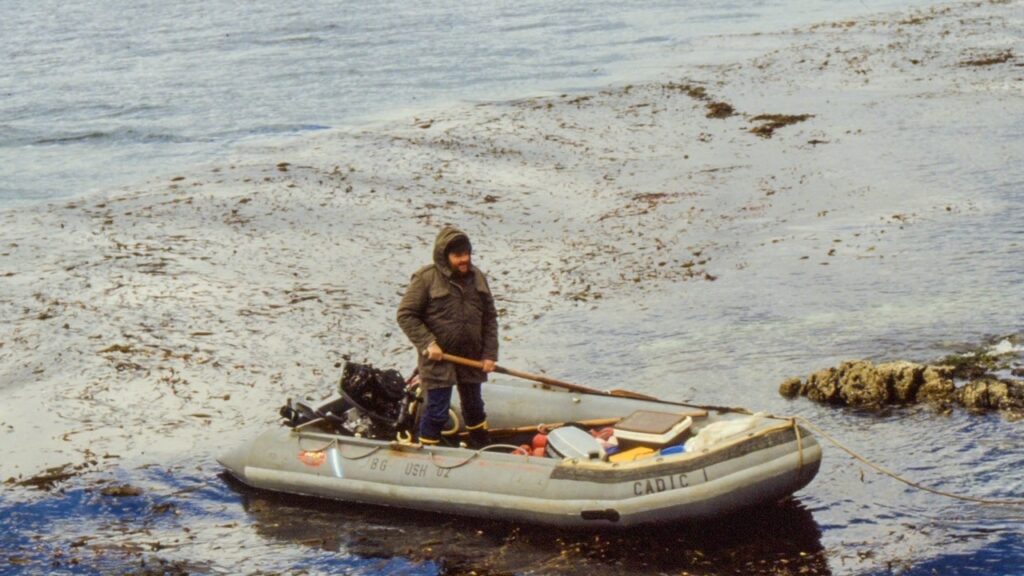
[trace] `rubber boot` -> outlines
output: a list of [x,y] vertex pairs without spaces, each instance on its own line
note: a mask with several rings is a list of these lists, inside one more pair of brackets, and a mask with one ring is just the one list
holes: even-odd
[[435,446],[440,444],[441,440],[437,439],[433,439],[420,436],[419,441],[422,445],[429,446]]
[[472,449],[479,449],[484,447],[490,445],[490,440],[488,430],[484,427],[471,430],[469,432],[468,446]]

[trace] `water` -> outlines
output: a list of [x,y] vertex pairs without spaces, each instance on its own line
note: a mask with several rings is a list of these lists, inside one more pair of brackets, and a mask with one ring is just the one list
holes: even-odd
[[[741,519],[731,518],[694,527],[679,526],[672,530],[642,530],[624,534],[563,531],[553,538],[548,529],[476,520],[469,526],[457,518],[329,502],[257,492],[220,478],[211,481],[176,470],[150,472],[150,480],[191,493],[190,500],[152,496],[111,501],[89,490],[73,489],[46,501],[25,505],[0,522],[6,528],[0,544],[13,558],[36,562],[44,554],[52,570],[71,574],[116,573],[126,570],[125,556],[133,557],[135,566],[171,566],[170,572],[225,573],[233,560],[267,571],[361,574],[456,574],[489,569],[501,573],[530,571],[542,566],[546,571],[604,574],[649,572],[653,570],[700,570],[712,566],[732,571],[786,566],[790,561],[814,574],[825,573],[826,557],[820,543],[820,532],[807,509],[793,500],[777,507],[756,510]],[[195,545],[220,559],[214,564],[199,560],[160,564],[159,551]],[[144,535],[142,547],[110,545],[118,533]],[[62,536],[30,539],[27,535],[59,530]],[[77,543],[69,550],[60,540]]]
[[238,143],[270,136],[296,136],[330,127],[349,126],[409,109],[426,114],[430,107],[454,101],[503,99],[646,78],[680,57],[693,38],[713,33],[771,30],[858,13],[932,3],[926,0],[899,2],[884,0],[792,2],[783,0],[724,3],[696,0],[681,2],[525,2],[415,3],[388,1],[346,3],[200,1],[74,2],[14,0],[7,3],[0,27],[0,184],[0,205],[65,197],[132,184],[228,156]]
[[[55,454],[56,461],[97,460],[102,471],[72,479],[51,493],[4,487],[0,500],[0,573],[283,572],[374,574],[547,573],[574,574],[1022,574],[1024,547],[1021,509],[976,506],[925,494],[871,473],[828,446],[820,475],[792,501],[712,523],[617,534],[574,533],[260,494],[225,480],[212,457],[273,421],[273,407],[287,395],[329,391],[342,351],[407,358],[407,343],[392,331],[392,295],[427,253],[417,242],[434,228],[415,219],[425,199],[409,178],[429,156],[391,144],[392,128],[377,135],[371,123],[388,115],[430,117],[453,100],[497,100],[638,81],[685,59],[699,35],[733,31],[764,31],[895,7],[893,2],[612,4],[446,6],[199,3],[70,6],[26,3],[9,8],[0,28],[7,64],[0,71],[0,205],[7,207],[130,185],[147,193],[118,203],[84,197],[75,208],[13,207],[0,230],[0,389],[5,464]],[[683,207],[653,224],[641,244],[661,234],[676,240],[666,250],[689,258],[691,244],[704,247],[715,281],[650,282],[651,291],[607,283],[605,299],[577,302],[550,294],[547,271],[572,279],[600,273],[580,254],[560,253],[559,235],[581,234],[576,249],[636,239],[608,240],[632,224],[510,216],[480,224],[478,213],[455,213],[480,230],[480,259],[511,311],[502,362],[602,388],[632,388],[660,396],[803,415],[875,461],[938,489],[991,498],[1021,498],[1021,426],[996,416],[938,415],[922,407],[868,414],[779,398],[777,383],[852,358],[930,360],[994,336],[1024,332],[1021,229],[1024,124],[1013,85],[990,84],[1006,96],[980,100],[940,82],[937,95],[902,102],[880,74],[831,96],[800,92],[786,102],[748,67],[722,82],[734,90],[720,95],[749,111],[814,111],[830,133],[805,135],[843,142],[842,155],[823,145],[812,154],[789,140],[756,141],[737,123],[707,128],[716,142],[739,142],[707,153],[717,164],[745,164],[731,180],[701,182],[704,219],[685,224]],[[609,208],[585,183],[562,188],[580,196],[516,203],[520,190],[496,169],[494,214],[515,214],[518,207],[593,214]],[[731,201],[769,176],[780,176],[772,206],[757,217],[737,218]],[[545,149],[526,138],[532,125],[498,143],[537,154],[533,165],[512,165],[547,185]],[[332,147],[329,127],[368,126],[369,157]],[[331,191],[332,153],[356,165],[353,194]],[[953,43],[935,74],[961,73],[954,58],[974,45]],[[105,497],[102,488],[124,482],[143,489],[139,497]],[[310,173],[272,168],[292,156],[312,157]],[[659,149],[639,135],[633,149],[700,154],[694,144]],[[844,41],[830,37],[796,55],[816,59]],[[231,176],[225,157],[271,171]],[[397,176],[409,190],[368,191]],[[132,345],[137,353],[96,353],[110,344]],[[724,41],[728,49],[752,50],[749,40]],[[827,99],[864,105],[829,109]],[[858,140],[833,126],[865,130]],[[596,175],[569,164],[580,180]],[[451,113],[486,116],[465,106]],[[179,189],[166,176],[187,175]],[[475,123],[461,137],[475,143]],[[19,415],[7,407],[39,406]],[[153,267],[151,252],[169,264]],[[389,257],[362,267],[370,255]]]

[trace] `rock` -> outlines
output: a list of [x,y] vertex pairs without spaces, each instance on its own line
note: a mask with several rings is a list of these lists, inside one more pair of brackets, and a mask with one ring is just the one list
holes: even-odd
[[916,403],[918,391],[923,383],[926,367],[908,361],[896,361],[877,365],[878,372],[885,374],[891,388],[893,401],[902,404]]
[[970,382],[960,388],[957,392],[957,398],[962,405],[973,412],[982,412],[992,407],[989,398],[989,388],[998,381],[984,379]]
[[998,410],[1009,420],[1024,419],[1024,381],[996,378],[990,372],[957,388],[954,378],[965,373],[963,364],[925,365],[904,361],[887,362],[876,365],[866,360],[852,360],[812,373],[805,382],[798,378],[791,378],[780,384],[779,391],[783,397],[791,398],[801,395],[817,402],[878,410],[891,405],[927,404],[941,412],[947,412],[959,404],[974,414]]
[[973,412],[984,412],[990,410],[1001,410],[1011,419],[1018,419],[1024,415],[1024,383],[1016,381],[1009,381],[992,378],[984,378],[967,383],[957,390],[956,398],[964,407]]
[[948,366],[927,366],[922,374],[923,383],[918,390],[917,401],[929,404],[939,410],[948,410],[955,400],[956,388],[952,379],[953,368]]
[[866,360],[843,361],[839,366],[818,371],[808,376],[806,383],[802,383],[798,377],[787,380],[779,387],[780,394],[786,397],[805,396],[814,401],[877,410],[892,405],[907,405],[922,402],[930,405],[941,411],[947,411],[957,399],[956,390],[952,377],[955,368],[951,366],[929,366],[906,361],[894,361],[875,365]]
[[878,409],[888,405],[892,396],[891,385],[888,374],[879,372],[871,362],[862,360],[842,363],[839,368],[840,375],[839,394],[843,402],[849,406]]
[[787,398],[793,398],[801,394],[802,379],[798,378],[789,378],[780,385],[779,390],[780,395]]
[[1003,381],[1007,387],[1005,396],[998,398],[998,407],[1006,420],[1015,421],[1024,419],[1024,382],[1018,381]]
[[799,379],[786,380],[780,387],[780,394],[789,397],[801,394],[815,401],[876,409],[892,404],[906,404],[915,402],[918,391],[924,381],[923,374],[926,367],[909,362],[893,362],[874,365],[867,360],[844,361],[837,367],[819,371],[809,376],[806,384],[800,386]]
[[839,396],[839,371],[835,368],[829,368],[812,374],[808,377],[806,386],[802,388],[801,393],[810,399],[818,402],[827,403],[841,403]]

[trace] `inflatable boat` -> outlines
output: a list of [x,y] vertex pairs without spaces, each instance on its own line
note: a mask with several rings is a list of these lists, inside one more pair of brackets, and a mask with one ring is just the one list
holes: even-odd
[[[270,429],[217,459],[229,473],[243,483],[259,489],[340,500],[486,518],[573,527],[633,526],[642,524],[683,521],[718,516],[785,498],[809,484],[819,469],[822,452],[814,437],[794,420],[735,408],[688,405],[624,392],[570,389],[534,382],[511,381],[485,384],[483,390],[488,413],[490,443],[470,448],[455,394],[446,438],[449,445],[417,444],[413,435],[418,396],[414,386],[388,395],[379,391],[346,392],[344,377],[339,397],[316,408],[290,401],[282,410],[286,425]],[[372,401],[394,408],[390,412],[365,406]]]

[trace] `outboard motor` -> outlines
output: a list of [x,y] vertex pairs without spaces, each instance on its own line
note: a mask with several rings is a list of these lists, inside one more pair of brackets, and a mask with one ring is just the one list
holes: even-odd
[[408,407],[416,394],[407,386],[407,382],[397,370],[381,370],[369,365],[346,362],[340,384],[340,391],[343,397],[353,408],[346,412],[345,418],[348,424],[344,427],[351,433],[377,438],[394,438],[398,432],[410,432],[411,424]]
[[318,419],[327,423],[336,433],[378,439],[410,439],[415,421],[415,406],[418,390],[415,376],[407,383],[397,370],[381,370],[369,365],[346,362],[339,386],[341,397],[316,408],[304,401],[289,399],[279,410],[284,425],[294,428]]
[[279,414],[284,420],[283,425],[293,428],[317,419],[323,419],[337,428],[341,427],[344,421],[340,415],[344,415],[350,406],[345,398],[338,398],[319,407],[314,407],[305,402],[288,398],[284,406],[279,409]]

